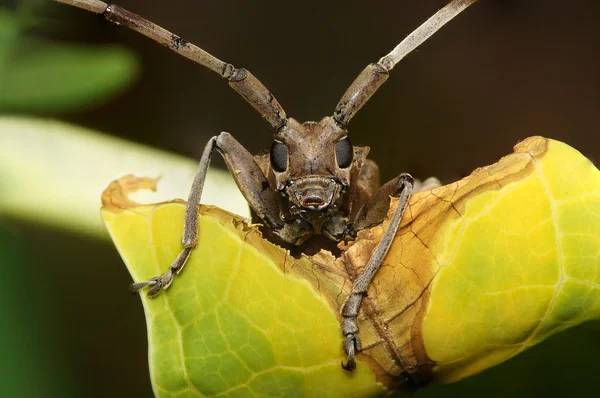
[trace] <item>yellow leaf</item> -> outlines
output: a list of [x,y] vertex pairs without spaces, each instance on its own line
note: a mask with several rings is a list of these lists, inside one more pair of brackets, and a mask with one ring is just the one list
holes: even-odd
[[[600,315],[599,171],[577,151],[559,142],[533,136],[517,145],[514,153],[452,184],[414,195],[392,246],[365,298],[359,317],[360,336],[363,346],[357,370],[352,374],[341,369],[342,353],[338,311],[387,224],[360,233],[356,241],[342,247],[343,255],[337,259],[325,252],[296,260],[276,246],[262,239],[259,232],[234,216],[215,208],[201,208],[200,241],[185,269],[169,289],[154,300],[143,298],[148,325],[152,381],[157,395],[170,396],[180,392],[201,395],[377,396],[402,386],[403,372],[410,372],[420,381],[454,381],[498,364],[558,331]],[[164,272],[181,249],[180,241],[185,203],[180,201],[142,206],[127,200],[127,195],[150,181],[129,177],[113,183],[103,196],[103,218],[135,281],[142,281]]]

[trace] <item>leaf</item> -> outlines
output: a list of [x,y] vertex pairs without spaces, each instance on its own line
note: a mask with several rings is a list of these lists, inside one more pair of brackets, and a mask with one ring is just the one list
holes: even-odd
[[[560,142],[532,137],[515,146],[515,153],[453,184],[414,195],[391,249],[368,292],[359,316],[360,336],[363,346],[357,373],[350,374],[340,369],[341,347],[338,310],[350,291],[351,284],[380,238],[385,225],[361,232],[355,242],[343,247],[344,253],[338,260],[324,252],[310,258],[292,259],[282,250],[260,238],[258,232],[240,219],[214,208],[202,208],[199,245],[186,268],[167,291],[153,301],[143,297],[148,325],[151,373],[156,394],[162,397],[181,392],[211,395],[230,393],[265,395],[288,390],[299,396],[374,396],[402,386],[402,371],[409,371],[419,380],[455,381],[502,362],[559,331],[600,315],[599,262],[600,172],[577,151]],[[142,206],[125,199],[130,192],[148,185],[149,180],[129,178],[112,184],[104,195],[103,218],[135,281],[145,280],[164,271],[181,249],[180,240],[184,205],[181,201]]]
[[[390,335],[388,352],[402,359],[403,366],[440,381],[455,381],[502,362],[560,330],[598,316],[599,306],[596,275],[598,271],[600,198],[599,192],[600,174],[591,162],[574,149],[559,142],[533,136],[517,145],[514,152],[493,165],[475,170],[469,177],[438,189],[413,196],[410,207],[386,260],[368,294],[375,324],[380,324]],[[348,256],[358,253],[352,263],[362,264],[373,243],[365,238],[378,240],[382,228],[365,232],[356,249],[350,248]],[[392,374],[398,373],[397,366],[378,354],[376,346],[371,355],[383,358],[379,363]],[[381,334],[363,336],[363,344],[377,344]]]
[[134,55],[126,49],[114,46],[95,47],[60,44],[45,40],[20,37],[0,42],[0,110],[18,110],[52,112],[62,112],[100,105],[128,86],[138,74],[138,62]]
[[[97,238],[109,238],[98,214],[99,196],[110,181],[128,172],[133,172],[163,178],[159,200],[180,196],[186,196],[197,169],[197,161],[184,157],[66,123],[48,119],[7,116],[0,116],[0,216],[18,217],[29,221],[68,229]],[[249,214],[247,205],[229,174],[220,170],[209,170],[204,195],[208,203],[219,203],[228,210],[244,215]],[[137,196],[137,200],[145,200],[142,196]]]
[[[384,392],[385,388],[377,382],[371,369],[362,362],[354,375],[341,370],[341,340],[335,307],[328,297],[321,295],[307,279],[312,265],[305,260],[296,262],[277,247],[262,239],[256,229],[248,227],[242,220],[217,208],[203,207],[200,225],[200,243],[191,256],[185,270],[185,278],[180,278],[169,292],[153,300],[143,297],[148,328],[150,367],[154,390],[157,396],[165,397],[181,393],[192,396],[345,396],[351,392],[366,396]],[[165,270],[181,249],[179,241],[185,207],[182,201],[154,205],[138,206],[125,196],[134,189],[153,188],[156,181],[126,177],[110,185],[104,194],[102,216],[134,280],[146,280]]]

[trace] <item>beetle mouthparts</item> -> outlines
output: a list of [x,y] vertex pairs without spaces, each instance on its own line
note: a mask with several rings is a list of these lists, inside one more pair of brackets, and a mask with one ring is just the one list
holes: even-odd
[[310,196],[303,199],[302,203],[301,203],[303,207],[318,207],[323,205],[326,204],[325,200],[318,196]]
[[318,177],[307,177],[295,180],[289,187],[291,193],[290,197],[295,204],[302,209],[308,211],[314,211],[319,212],[327,209],[335,201],[336,185],[335,181],[330,178]]

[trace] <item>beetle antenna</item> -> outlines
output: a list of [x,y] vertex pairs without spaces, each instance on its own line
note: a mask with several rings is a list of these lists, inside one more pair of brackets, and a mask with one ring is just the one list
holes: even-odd
[[238,68],[215,57],[194,44],[187,41],[167,30],[143,18],[116,5],[110,5],[98,0],[54,0],[66,4],[98,14],[102,14],[106,19],[118,25],[125,26],[165,46],[179,54],[217,73],[228,80],[230,86],[237,92],[260,113],[275,130],[279,130],[286,123],[287,117],[282,107],[266,87],[246,69]]
[[337,123],[345,127],[351,119],[387,79],[394,66],[460,13],[478,0],[454,0],[441,9],[399,43],[390,53],[383,57],[376,63],[368,65],[354,81],[347,90],[336,107],[333,116]]

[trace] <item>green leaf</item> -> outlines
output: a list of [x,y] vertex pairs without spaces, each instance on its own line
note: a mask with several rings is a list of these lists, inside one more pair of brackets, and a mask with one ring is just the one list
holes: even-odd
[[66,45],[38,39],[6,39],[0,46],[0,110],[22,110],[44,112],[61,112],[82,109],[102,104],[126,88],[136,78],[139,68],[136,57],[127,50],[119,47],[101,47]]
[[[310,268],[310,264],[297,262],[287,257],[281,249],[263,240],[255,229],[250,228],[237,218],[218,209],[202,209],[199,244],[186,265],[185,277],[176,281],[173,289],[155,299],[143,298],[148,327],[150,370],[155,394],[160,397],[183,396],[262,397],[274,396],[297,397],[316,397],[375,396],[388,390],[375,379],[374,371],[359,359],[359,369],[351,373],[342,370],[341,338],[335,305],[298,271],[304,266]],[[127,177],[112,184],[103,196],[103,219],[135,281],[146,280],[164,271],[180,250],[179,239],[185,207],[180,201],[155,205],[139,206],[125,198],[131,190],[154,188],[154,181]]]

